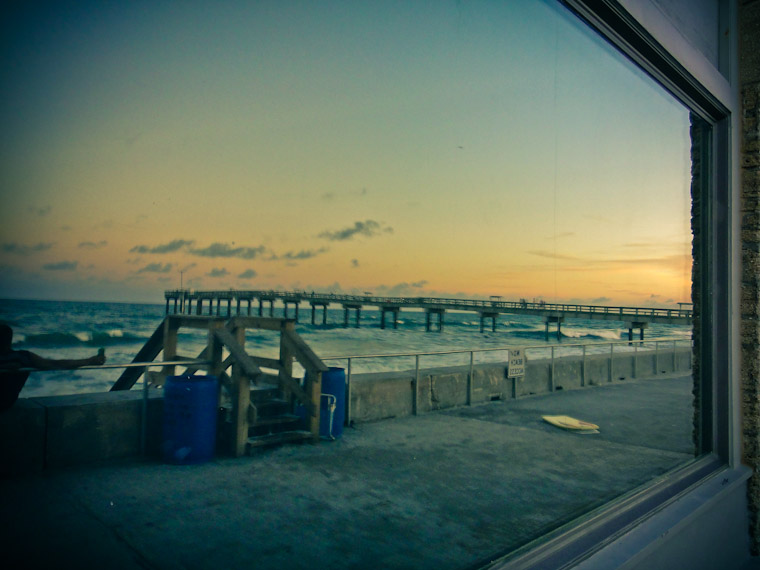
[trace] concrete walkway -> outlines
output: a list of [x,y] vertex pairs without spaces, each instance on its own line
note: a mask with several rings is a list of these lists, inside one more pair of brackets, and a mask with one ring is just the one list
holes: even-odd
[[[316,445],[287,446],[239,459],[223,458],[198,466],[171,466],[153,461],[55,472],[33,478],[0,480],[0,539],[7,568],[75,567],[190,569],[442,568],[471,568],[508,549],[512,549],[690,459],[692,420],[690,376],[620,383],[379,422],[346,429],[341,440]],[[600,434],[586,435],[561,430],[542,421],[541,414],[564,414],[600,424]]]

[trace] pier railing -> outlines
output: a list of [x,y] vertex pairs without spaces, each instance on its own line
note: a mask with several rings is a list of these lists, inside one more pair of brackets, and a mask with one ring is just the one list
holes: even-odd
[[239,314],[239,302],[256,299],[270,301],[278,300],[290,303],[308,302],[321,305],[336,304],[366,305],[382,307],[462,310],[466,311],[544,314],[552,314],[570,316],[577,315],[585,318],[604,317],[617,320],[639,319],[662,320],[688,323],[694,315],[692,309],[588,305],[580,304],[549,303],[542,301],[529,301],[524,299],[516,301],[473,299],[422,297],[388,297],[369,294],[359,295],[324,293],[296,291],[255,290],[199,291],[179,289],[165,291],[167,314],[169,310],[169,301],[174,300],[176,313],[178,302],[184,308],[184,304],[194,301],[237,301]]
[[[319,439],[319,405],[321,390],[321,374],[328,369],[295,331],[294,322],[288,319],[257,317],[245,317],[221,318],[185,315],[171,315],[166,317],[112,387],[112,391],[131,389],[142,375],[146,395],[149,386],[162,386],[167,376],[175,375],[176,366],[183,366],[187,375],[203,370],[219,379],[223,397],[231,402],[233,426],[230,445],[234,455],[239,456],[245,452],[250,424],[254,422],[257,415],[256,405],[250,400],[251,385],[268,384],[277,385],[290,406],[303,405],[307,413],[308,430],[315,441]],[[245,349],[245,334],[248,329],[268,330],[279,333],[279,358],[275,359],[249,355]],[[178,354],[179,333],[182,328],[207,330],[207,346],[196,357]],[[294,361],[305,370],[303,384],[293,376]],[[160,372],[148,371],[149,366],[163,352]]]

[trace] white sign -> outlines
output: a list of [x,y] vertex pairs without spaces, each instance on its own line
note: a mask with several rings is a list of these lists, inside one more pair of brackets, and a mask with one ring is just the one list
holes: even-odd
[[521,377],[525,375],[525,362],[524,349],[510,349],[509,351],[508,378]]

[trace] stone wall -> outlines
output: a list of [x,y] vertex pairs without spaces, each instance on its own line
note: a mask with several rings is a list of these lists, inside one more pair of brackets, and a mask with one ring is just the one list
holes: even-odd
[[702,347],[704,343],[704,333],[701,325],[704,299],[701,293],[706,286],[706,257],[708,253],[703,243],[707,238],[704,234],[702,219],[705,196],[705,180],[704,171],[708,146],[706,139],[709,135],[709,128],[704,121],[692,112],[690,116],[691,164],[691,219],[692,241],[692,273],[691,296],[693,307],[692,335],[694,346],[694,378],[693,393],[695,402],[693,424],[693,439],[696,449],[705,449],[703,438],[702,405]]
[[741,324],[742,368],[743,461],[755,471],[748,487],[752,554],[760,555],[760,463],[760,195],[760,125],[759,121],[760,107],[760,0],[745,0],[740,2],[740,60],[739,64],[741,84],[742,132],[741,160],[742,214],[741,238],[742,242]]

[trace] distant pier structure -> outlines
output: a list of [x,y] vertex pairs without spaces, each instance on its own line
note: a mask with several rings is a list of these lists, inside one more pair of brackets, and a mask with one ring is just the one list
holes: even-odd
[[387,324],[396,329],[398,325],[398,316],[402,309],[421,309],[426,313],[425,325],[426,331],[443,331],[446,311],[462,311],[478,313],[480,318],[480,331],[484,332],[487,321],[496,331],[497,319],[500,314],[527,314],[544,318],[547,341],[552,326],[556,327],[557,338],[561,339],[561,327],[565,319],[583,319],[617,321],[624,323],[629,332],[629,340],[633,340],[635,330],[639,331],[639,339],[644,341],[644,331],[650,323],[671,324],[692,324],[691,304],[682,303],[678,309],[642,307],[617,307],[521,301],[505,301],[498,297],[492,297],[488,300],[420,297],[383,297],[370,294],[352,295],[298,291],[231,290],[215,291],[200,291],[178,289],[165,291],[166,314],[214,315],[220,316],[247,315],[274,316],[276,300],[282,305],[283,316],[289,319],[291,308],[293,317],[298,322],[300,304],[309,303],[311,310],[311,324],[317,324],[317,316],[321,311],[321,324],[327,324],[327,308],[332,305],[340,305],[344,311],[343,326],[350,326],[352,311],[356,328],[360,326],[362,308],[375,307],[381,311],[381,328],[385,329]]

